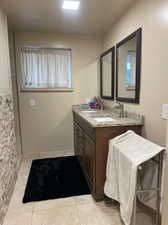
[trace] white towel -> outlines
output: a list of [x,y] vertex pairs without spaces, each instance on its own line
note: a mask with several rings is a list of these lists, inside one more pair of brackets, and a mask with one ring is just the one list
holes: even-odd
[[120,204],[120,209],[121,217],[125,225],[130,225],[131,221],[131,218],[133,210],[133,203],[135,194],[137,178],[137,169],[139,165],[155,156],[159,153],[164,150],[164,148],[153,143],[147,140],[136,134],[132,131],[127,131],[127,132],[109,141],[109,150],[107,163],[106,176],[104,191],[107,196],[119,202]]

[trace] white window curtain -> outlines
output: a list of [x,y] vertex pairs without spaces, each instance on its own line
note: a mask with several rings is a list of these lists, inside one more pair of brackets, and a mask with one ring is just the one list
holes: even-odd
[[68,50],[57,49],[39,48],[25,47],[21,47],[23,48],[18,48],[18,57],[19,69],[21,74],[22,80],[22,87],[25,88],[71,88],[71,52],[68,48]]

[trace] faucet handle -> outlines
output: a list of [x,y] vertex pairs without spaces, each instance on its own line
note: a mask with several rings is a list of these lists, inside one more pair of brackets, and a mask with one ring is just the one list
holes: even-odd
[[118,102],[119,106],[123,106],[124,104],[120,102]]
[[122,108],[120,107],[124,105],[120,102],[116,102],[117,106],[116,104],[116,108]]

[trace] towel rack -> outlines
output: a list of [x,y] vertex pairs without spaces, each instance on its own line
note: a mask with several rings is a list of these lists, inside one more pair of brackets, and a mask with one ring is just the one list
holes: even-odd
[[[161,203],[161,188],[162,182],[163,164],[163,156],[167,154],[166,151],[162,151],[156,156],[158,156],[158,160],[154,158],[152,158],[158,165],[157,182],[157,183],[156,187],[147,189],[141,189],[143,190],[138,189],[137,185],[136,186],[136,190],[134,199],[133,212],[132,218],[131,225],[136,225],[136,220],[137,214],[136,216],[137,208],[137,195],[138,193],[147,192],[154,192],[154,190],[157,194],[156,211],[155,225],[160,225],[161,223],[161,217],[160,213]],[[140,165],[137,172],[143,169],[143,165]],[[137,181],[135,182],[137,183]]]

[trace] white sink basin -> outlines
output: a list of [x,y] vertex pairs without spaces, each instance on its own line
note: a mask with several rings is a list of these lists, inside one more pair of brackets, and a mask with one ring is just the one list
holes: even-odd
[[116,120],[110,117],[97,117],[93,119],[96,120],[98,122],[112,122],[116,121]]
[[95,110],[89,110],[91,111],[87,110],[80,111],[83,113],[94,113],[98,111]]

